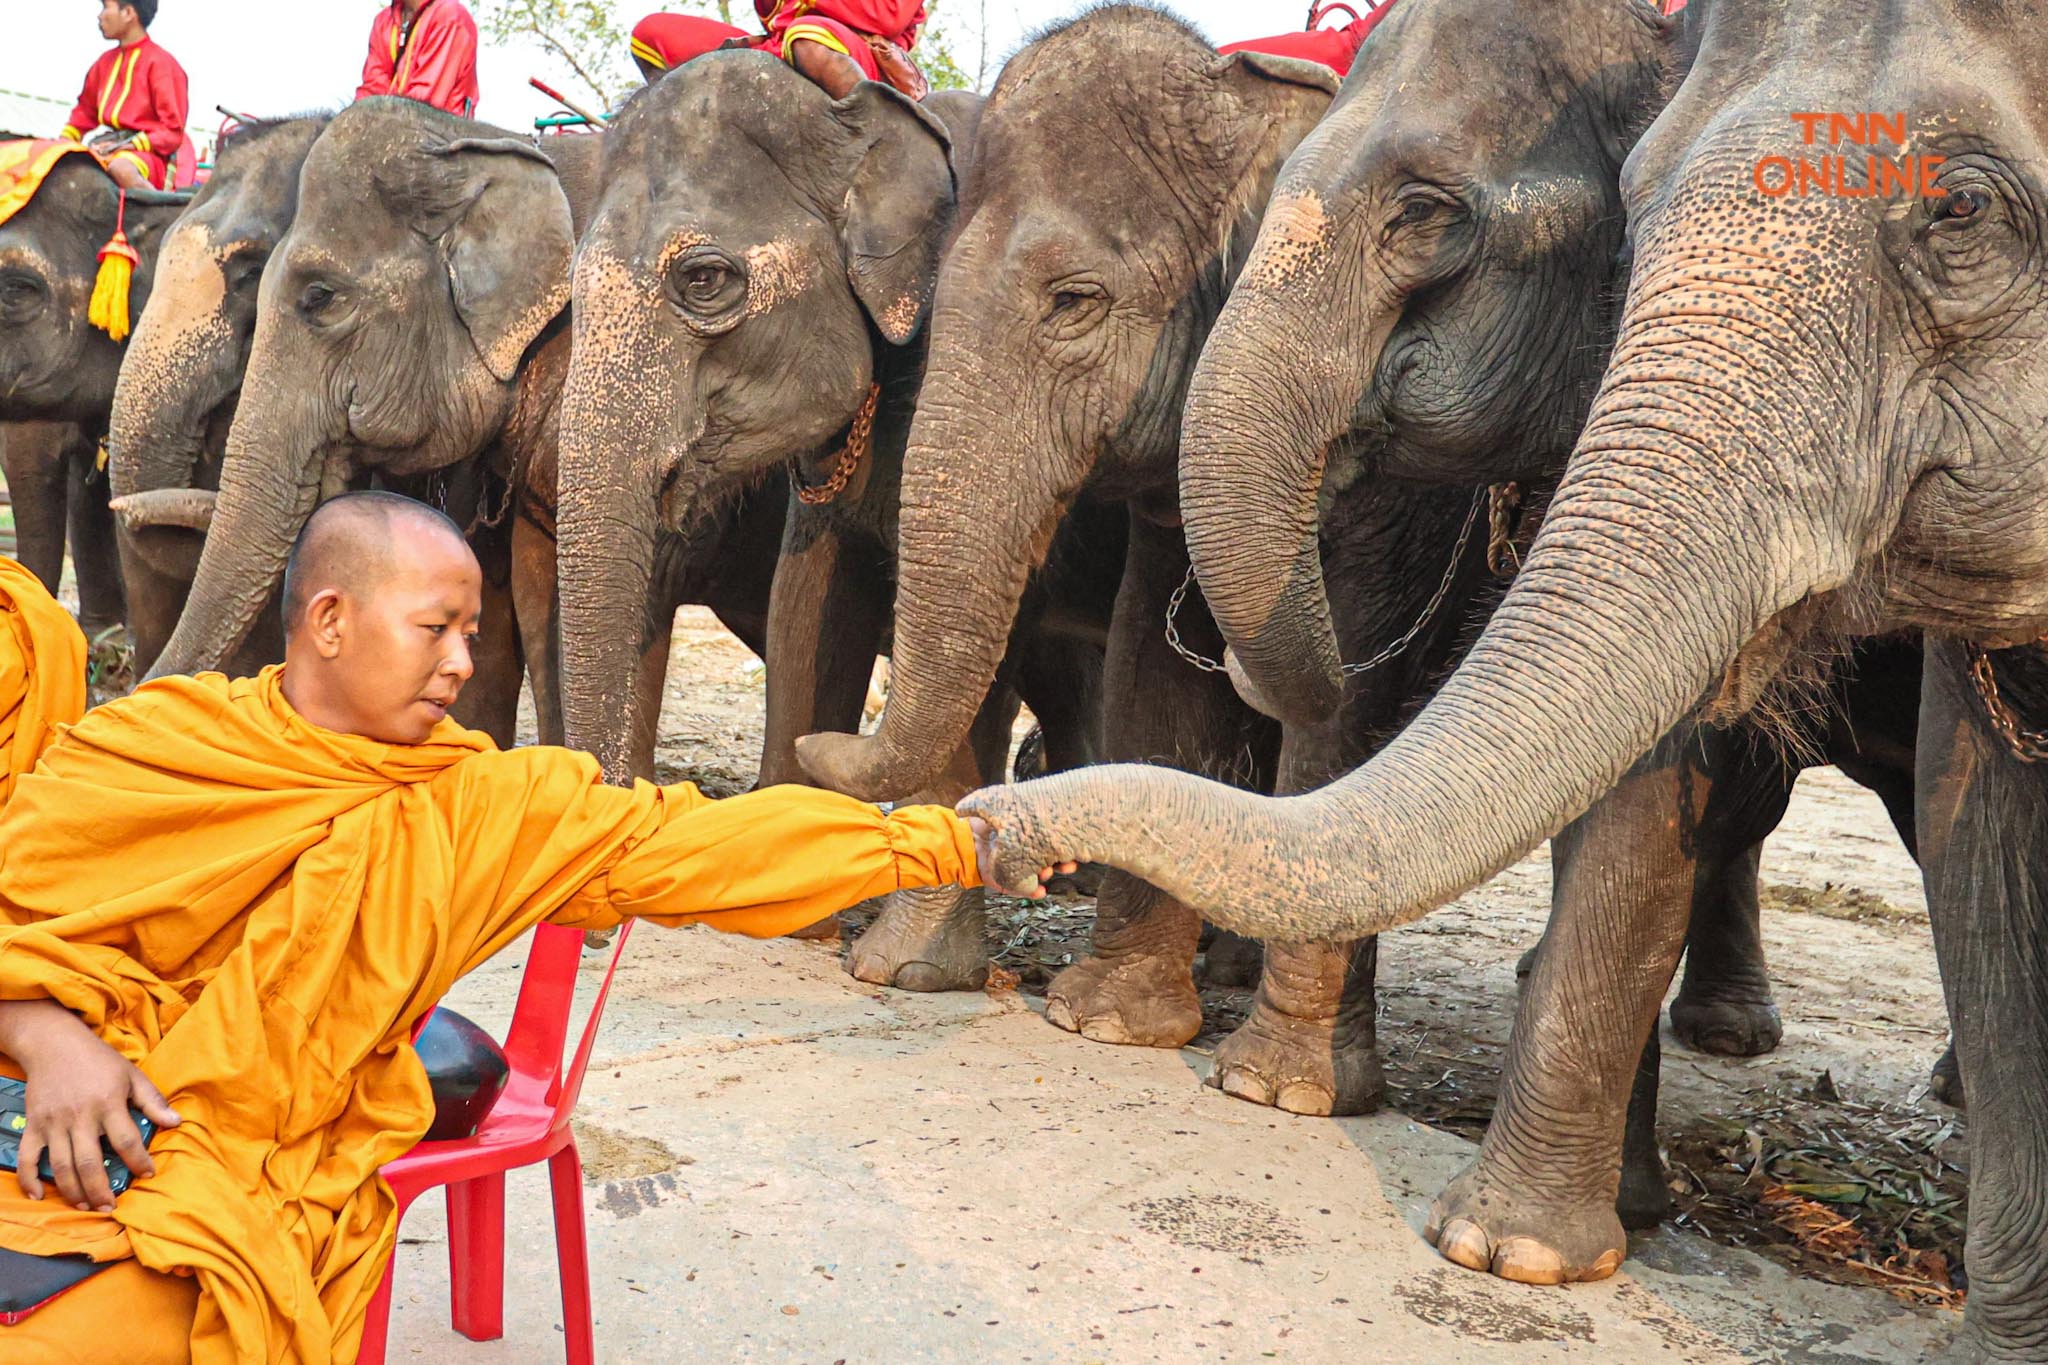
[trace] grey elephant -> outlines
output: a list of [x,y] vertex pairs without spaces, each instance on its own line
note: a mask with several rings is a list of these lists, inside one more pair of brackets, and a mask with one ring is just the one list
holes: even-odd
[[[1200,346],[1250,242],[1274,172],[1327,106],[1338,82],[1327,68],[1249,54],[1224,58],[1175,17],[1128,4],[1093,10],[1039,38],[1006,64],[985,107],[956,230],[939,271],[925,383],[905,459],[891,695],[875,735],[816,734],[799,742],[799,760],[818,782],[867,799],[901,798],[925,783],[963,737],[1068,518],[1114,516],[1128,526],[1125,554],[1098,569],[1091,611],[1109,623],[1102,707],[1105,753],[1120,758],[1154,757],[1262,787],[1270,783],[1279,727],[1242,704],[1222,677],[1189,669],[1160,634],[1165,608],[1188,569],[1173,492],[1182,396]],[[1130,877],[1104,879],[1091,955],[1062,972],[1048,988],[1047,1018],[1098,1041],[1178,1047],[1200,1029],[1200,1003],[1191,974],[1201,923],[1185,905]],[[1197,649],[1221,647],[1198,594],[1186,600],[1179,633]],[[1073,175],[1073,164],[1116,167],[1115,174]],[[932,931],[977,936],[978,927],[949,925]]]
[[[1490,874],[1582,813],[1571,838],[1596,839],[1635,802],[1683,800],[1693,778],[1674,726],[1742,717],[1841,638],[1918,628],[1929,635],[1917,750],[1917,829],[1961,1072],[1971,1091],[1970,1299],[1956,1353],[1975,1358],[2048,1359],[2048,1071],[2048,908],[2042,904],[2048,681],[2036,642],[2048,633],[2048,358],[2025,338],[2048,322],[2037,252],[2048,189],[2039,179],[2048,118],[2032,75],[2048,57],[2037,6],[1958,8],[1925,0],[1880,9],[1824,12],[1771,0],[1696,2],[1700,47],[1689,77],[1623,168],[1633,268],[1613,354],[1557,495],[1519,577],[1466,660],[1410,726],[1363,768],[1316,794],[1276,803],[1165,770],[1096,769],[970,799],[966,807],[999,827],[992,869],[1005,884],[1054,857],[1097,857],[1160,881],[1241,931],[1299,940],[1371,932],[1413,919]],[[1454,1261],[1503,1273],[1538,1264],[1565,1280],[1611,1274],[1626,1245],[1607,1202],[1627,1076],[1675,966],[1686,928],[1663,895],[1642,895],[1611,916],[1557,916],[1518,1015],[1502,1102],[1476,1163],[1437,1200],[1428,1234]],[[1796,115],[1872,108],[1897,121],[1830,192],[1778,193],[1771,177],[1811,157]],[[1686,865],[1681,821],[1635,863],[1646,883]],[[1188,853],[1219,846],[1237,855],[1211,864]],[[1551,737],[1534,759],[1518,739]],[[1307,260],[1345,249],[1334,236]]]
[[133,190],[124,197],[92,156],[74,152],[57,159],[27,202],[0,224],[0,440],[24,563],[55,591],[68,535],[79,574],[83,622],[93,630],[120,622],[125,614],[105,478],[97,467],[123,354],[123,343],[88,319],[103,246],[121,225],[138,257],[129,284],[129,313],[112,325],[124,335],[148,299],[164,232],[184,207],[188,196]]
[[[604,189],[578,251],[574,288],[575,350],[564,402],[560,529],[564,702],[569,742],[597,753],[610,777],[645,776],[650,710],[630,681],[646,674],[647,633],[639,613],[658,536],[688,533],[765,478],[787,468],[795,486],[769,611],[766,732],[760,781],[802,780],[790,753],[796,736],[824,724],[856,724],[885,627],[896,558],[897,497],[902,449],[923,366],[923,320],[939,250],[954,209],[954,152],[965,157],[980,98],[942,92],[920,106],[873,82],[834,102],[804,76],[759,53],[720,53],[690,62],[637,94],[609,132]],[[1088,758],[1087,641],[1061,648],[1025,629],[1015,647],[1017,687],[985,688],[973,743],[953,746],[933,795],[950,800],[1004,771],[1019,691],[1028,696],[1052,740],[1054,764]],[[853,952],[853,970],[873,979],[878,947],[898,940],[904,921],[979,919],[980,892],[905,893]],[[976,985],[986,976],[986,949],[977,934],[950,957],[912,949],[880,979],[920,989]],[[1034,672],[1025,663],[1057,651],[1081,658]]]
[[[255,328],[258,290],[264,268],[296,215],[300,169],[330,116],[317,115],[244,124],[220,139],[209,179],[165,235],[154,286],[128,343],[115,393],[108,440],[109,472],[136,665],[145,672],[159,656],[185,604],[199,558]],[[282,656],[281,628],[273,613],[263,613],[227,663],[231,673],[247,673]]]

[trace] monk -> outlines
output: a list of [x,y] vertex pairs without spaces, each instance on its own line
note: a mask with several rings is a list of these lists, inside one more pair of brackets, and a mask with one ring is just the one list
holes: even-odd
[[[0,813],[0,1052],[27,1076],[29,1116],[17,1181],[0,1181],[0,1249],[114,1263],[0,1332],[0,1361],[351,1360],[394,1243],[395,1206],[377,1170],[418,1141],[432,1119],[431,1095],[409,1033],[453,981],[541,921],[602,929],[629,915],[772,937],[894,888],[978,883],[970,825],[936,806],[880,810],[818,789],[779,787],[712,802],[690,785],[605,787],[593,758],[552,746],[501,750],[446,717],[470,673],[481,573],[458,528],[435,510],[388,493],[351,493],[323,505],[309,520],[287,562],[285,662],[246,680],[211,674],[160,679],[64,728]],[[138,1176],[119,1198],[111,1196],[97,1157],[102,1134]],[[126,1112],[131,1104],[162,1127],[145,1150]],[[47,1149],[57,1198],[34,1169]]]

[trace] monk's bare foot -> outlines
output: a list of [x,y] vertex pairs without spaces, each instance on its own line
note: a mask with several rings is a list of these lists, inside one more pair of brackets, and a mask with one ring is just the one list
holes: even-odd
[[1576,1204],[1546,1203],[1533,1196],[1522,1182],[1493,1179],[1484,1161],[1474,1162],[1435,1199],[1423,1234],[1445,1258],[1467,1268],[1528,1284],[1548,1285],[1608,1278],[1620,1267],[1625,1251],[1625,1235],[1613,1208],[1602,1198]]
[[900,891],[883,899],[881,914],[851,948],[846,969],[858,980],[920,992],[933,992],[982,989],[989,975],[988,947],[984,936],[985,900],[981,890],[949,887]]
[[1370,1019],[1359,1025],[1336,1018],[1300,1019],[1272,1007],[1262,998],[1244,1024],[1218,1046],[1208,1083],[1237,1098],[1299,1114],[1324,1116],[1362,1114],[1378,1108],[1384,1093],[1384,1080]]
[[1765,985],[1759,993],[1732,985],[1715,988],[1715,994],[1681,992],[1669,1009],[1672,1030],[1681,1043],[1692,1050],[1721,1056],[1742,1057],[1756,1056],[1776,1049],[1783,1036],[1782,1021]]
[[1178,1048],[1193,1039],[1201,1029],[1201,1003],[1192,978],[1190,958],[1179,954],[1153,951],[1132,954],[1090,957],[1065,969],[1049,984],[1045,1017],[1057,1026],[1101,1043]]

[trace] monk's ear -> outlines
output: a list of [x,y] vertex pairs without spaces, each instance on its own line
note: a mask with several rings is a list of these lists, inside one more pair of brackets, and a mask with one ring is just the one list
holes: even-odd
[[314,595],[307,604],[304,614],[298,622],[286,622],[287,637],[292,638],[295,629],[298,637],[323,659],[333,659],[339,654],[342,641],[341,621],[343,604],[342,594],[338,589],[328,588]]
[[893,344],[905,344],[915,336],[929,307],[943,239],[952,218],[956,195],[950,135],[936,117],[889,86],[865,80],[831,109],[845,136],[846,185],[839,224],[851,287],[879,331]]
[[434,155],[444,159],[456,192],[444,199],[446,209],[423,228],[440,245],[455,306],[479,356],[497,380],[511,382],[526,348],[568,303],[574,238],[569,205],[552,162],[529,144],[514,138],[458,138],[433,148]]

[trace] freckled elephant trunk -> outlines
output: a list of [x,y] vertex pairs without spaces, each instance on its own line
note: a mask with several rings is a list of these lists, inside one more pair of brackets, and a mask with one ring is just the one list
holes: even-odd
[[[617,784],[652,776],[635,757],[635,734],[655,718],[640,716],[639,675],[647,642],[648,608],[660,514],[658,489],[632,476],[633,464],[615,453],[645,448],[646,432],[621,428],[645,414],[615,398],[608,404],[586,389],[586,375],[579,370],[571,377],[563,403],[560,498],[557,514],[563,714],[567,744],[597,756],[607,780]],[[684,518],[694,515],[694,508],[683,507]]]
[[[1180,493],[1189,549],[1205,599],[1261,708],[1290,723],[1312,727],[1334,713],[1342,699],[1341,663],[1318,545],[1319,505],[1328,444],[1343,432],[1386,338],[1385,322],[1376,322],[1376,335],[1360,337],[1356,305],[1347,293],[1294,278],[1275,264],[1296,235],[1322,233],[1321,209],[1307,196],[1292,200],[1275,198],[1259,245],[1222,314],[1191,381],[1180,467]],[[1366,319],[1392,321],[1397,304],[1364,309]]]
[[290,364],[261,364],[263,345],[259,331],[256,361],[252,361],[224,462],[221,486],[187,606],[167,644],[149,672],[149,678],[220,668],[248,634],[280,580],[293,541],[323,494],[323,479],[338,488],[344,467],[319,430],[320,422],[302,409],[325,399],[292,392],[297,378]]
[[[1702,320],[1732,313],[1729,287],[1709,274],[1711,260],[1689,279],[1637,292],[1607,381],[1526,566],[1466,662],[1414,722],[1371,762],[1328,788],[1294,798],[1264,799],[1179,773],[1133,767],[1089,769],[974,799],[1019,837],[1019,857],[1063,856],[1111,863],[1191,903],[1225,929],[1284,940],[1347,939],[1409,922],[1502,868],[1584,810],[1663,735],[1720,686],[1722,708],[1739,712],[1780,663],[1793,634],[1773,627],[1780,612],[1847,580],[1867,510],[1837,495],[1847,452],[1818,450],[1823,437],[1752,400],[1791,376],[1733,371],[1729,357],[1784,363],[1745,344],[1740,329]],[[1823,358],[1801,383],[1857,382]],[[1760,289],[1743,300],[1753,314],[1772,293]]]
[[[935,781],[966,737],[1002,660],[1030,575],[1043,561],[1065,506],[1053,488],[1019,482],[1032,470],[1030,462],[984,448],[990,432],[1017,433],[1017,416],[982,395],[964,405],[962,377],[950,371],[928,374],[906,457],[900,508],[897,589],[890,697],[873,736],[815,735],[798,741],[798,758],[814,781],[864,800],[901,800]],[[939,354],[951,329],[942,317],[933,352]],[[1049,446],[1025,431],[1019,444],[1027,450]]]

